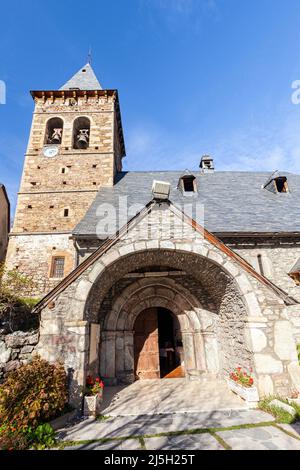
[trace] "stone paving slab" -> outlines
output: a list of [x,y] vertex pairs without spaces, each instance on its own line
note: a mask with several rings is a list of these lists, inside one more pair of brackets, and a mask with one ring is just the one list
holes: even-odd
[[287,435],[287,434],[273,426],[267,426],[269,427],[264,427],[226,431],[222,431],[217,433],[233,450],[300,450],[300,441]]
[[224,448],[213,436],[208,433],[204,434],[175,436],[157,437],[145,439],[146,450],[224,450]]
[[161,415],[132,416],[115,418],[103,421],[99,421],[92,419],[85,419],[69,427],[62,429],[58,434],[59,440],[88,440],[112,437],[120,437],[150,435],[168,432],[196,429],[226,427],[247,424],[254,424],[264,422],[269,422],[275,420],[272,416],[259,410],[230,410],[228,411],[220,411],[196,413],[188,413]]
[[278,424],[279,427],[291,433],[296,437],[300,438],[300,422],[296,422],[298,423],[288,424],[281,424],[283,423]]

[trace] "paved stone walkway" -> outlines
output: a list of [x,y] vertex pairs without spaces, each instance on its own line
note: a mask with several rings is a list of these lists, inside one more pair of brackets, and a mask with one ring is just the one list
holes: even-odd
[[57,437],[65,449],[85,450],[160,450],[222,450],[226,449],[239,450],[300,450],[300,424],[290,425],[276,425],[271,415],[258,410],[235,410],[233,411],[221,411],[209,412],[145,416],[115,417],[102,421],[91,419],[82,419],[77,423],[59,431]]
[[105,392],[105,400],[102,407],[102,415],[110,418],[105,420],[81,419],[58,432],[57,436],[64,449],[117,450],[220,450],[226,449],[239,450],[249,449],[253,450],[288,449],[300,450],[300,423],[289,425],[276,425],[272,416],[257,409],[251,409],[238,397],[229,391],[224,381],[211,380],[188,382],[184,379],[138,381],[128,387],[106,387]]

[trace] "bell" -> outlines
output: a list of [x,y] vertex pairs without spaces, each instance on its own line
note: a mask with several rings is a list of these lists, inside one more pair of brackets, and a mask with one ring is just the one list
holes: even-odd
[[51,143],[56,144],[60,144],[62,139],[62,128],[54,128],[53,131],[51,138]]
[[81,149],[85,149],[88,147],[89,143],[89,129],[80,129],[78,134],[77,137],[77,147]]

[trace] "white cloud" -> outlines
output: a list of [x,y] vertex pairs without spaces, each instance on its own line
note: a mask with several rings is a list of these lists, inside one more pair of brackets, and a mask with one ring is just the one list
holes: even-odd
[[188,24],[190,32],[198,33],[201,29],[203,21],[209,18],[213,20],[219,20],[220,16],[220,11],[217,4],[217,0],[140,0],[140,10],[142,14],[146,13],[151,24],[154,25],[158,23],[164,22],[169,30],[174,33],[178,31],[181,27],[186,27],[186,22]]
[[127,157],[125,161],[125,169],[136,170],[183,170],[187,168],[197,171],[202,154],[209,153],[214,157],[216,169],[231,171],[273,171],[277,169],[293,172],[300,173],[300,118],[292,113],[279,122],[274,122],[259,126],[259,124],[234,129],[230,132],[212,130],[209,136],[204,138],[199,130],[188,132],[183,129],[177,134],[148,123],[143,126],[140,122],[137,126],[132,125],[129,129],[127,137]]

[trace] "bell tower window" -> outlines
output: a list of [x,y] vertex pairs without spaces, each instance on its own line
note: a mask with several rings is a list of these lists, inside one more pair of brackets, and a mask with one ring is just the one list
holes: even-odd
[[63,129],[63,120],[60,118],[51,118],[47,123],[46,129],[45,144],[52,145],[50,144],[60,145],[62,141]]
[[90,135],[90,121],[88,118],[84,117],[79,117],[74,121],[73,132],[73,148],[76,149],[86,149],[89,147]]

